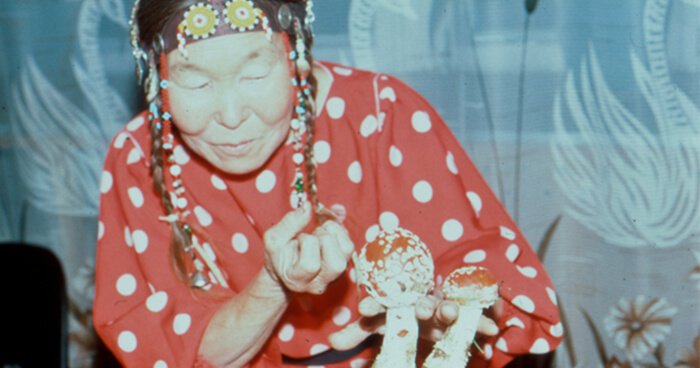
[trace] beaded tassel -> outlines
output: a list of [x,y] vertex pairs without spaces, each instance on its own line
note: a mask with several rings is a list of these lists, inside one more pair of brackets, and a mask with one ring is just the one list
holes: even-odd
[[299,73],[298,66],[302,56],[307,65],[305,46],[302,41],[297,40],[294,50],[291,46],[289,39],[284,37],[285,46],[289,52],[289,57],[291,78],[291,82],[296,92],[293,116],[291,123],[291,128],[292,144],[294,149],[293,160],[295,167],[295,175],[292,189],[295,196],[295,208],[300,206],[308,199],[305,192],[304,159],[303,150],[305,146],[304,135],[308,121],[308,116],[310,112],[310,108],[305,97],[310,93],[310,87],[307,78],[309,73]]

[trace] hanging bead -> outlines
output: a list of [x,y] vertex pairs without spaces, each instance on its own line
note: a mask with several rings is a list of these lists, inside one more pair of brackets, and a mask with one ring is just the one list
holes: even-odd
[[191,280],[192,286],[196,288],[202,289],[208,286],[209,282],[207,278],[201,272],[197,271],[192,275]]

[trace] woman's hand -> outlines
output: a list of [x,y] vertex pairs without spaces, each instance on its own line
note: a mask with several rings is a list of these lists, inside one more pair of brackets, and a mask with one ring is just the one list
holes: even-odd
[[268,229],[264,236],[266,257],[265,268],[272,277],[291,291],[298,292],[306,292],[314,294],[322,294],[328,285],[344,272],[354,248],[347,232],[343,226],[333,221],[327,221],[317,228],[310,234],[301,232],[311,220],[312,213],[310,204],[306,203],[297,209],[286,214],[279,223]]
[[[385,308],[371,297],[367,297],[360,302],[358,309],[362,317],[329,337],[332,347],[337,350],[348,350],[354,348],[372,334],[383,333]],[[416,316],[420,323],[420,333],[423,338],[433,341],[439,340],[447,329],[458,317],[458,304],[432,295],[421,298],[416,304]],[[478,333],[490,336],[496,335],[499,331],[495,322],[491,319],[482,315],[478,327]],[[500,316],[502,309],[502,303],[500,298],[493,307],[495,315]]]

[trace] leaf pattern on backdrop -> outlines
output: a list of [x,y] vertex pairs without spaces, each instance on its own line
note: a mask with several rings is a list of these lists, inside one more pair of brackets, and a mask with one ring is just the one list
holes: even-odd
[[675,364],[676,367],[687,368],[695,368],[700,367],[700,335],[695,338],[691,347],[683,350],[678,353],[678,359]]
[[636,84],[652,114],[650,119],[632,114],[620,101],[607,84],[594,47],[589,47],[588,58],[582,61],[578,86],[573,72],[568,72],[563,92],[555,97],[554,120],[556,135],[552,150],[556,166],[555,179],[570,202],[567,212],[578,221],[612,244],[627,247],[674,247],[690,237],[700,225],[700,182],[697,169],[700,165],[700,148],[696,142],[700,128],[700,112],[697,106],[671,81],[665,47],[665,25],[669,0],[648,0],[645,4],[644,23],[645,49],[649,67],[645,66],[633,49],[630,53],[632,68]]
[[[124,40],[128,37],[128,13],[126,7],[129,3],[122,0],[83,0],[76,21],[76,33],[79,52],[71,56],[70,63],[74,78],[86,103],[81,107],[70,101],[58,87],[54,86],[33,56],[28,57],[13,90],[11,104],[16,115],[12,120],[12,133],[19,146],[17,152],[21,181],[27,188],[30,204],[53,215],[82,216],[97,216],[99,185],[105,152],[113,135],[131,113],[108,79],[99,30],[109,21],[124,31]],[[98,341],[92,326],[92,301],[94,297],[94,265],[90,256],[74,276],[68,275],[69,305],[68,325],[69,333],[69,367],[93,367]],[[59,244],[58,248],[87,246],[91,248],[66,250],[67,255],[94,254],[94,244]]]

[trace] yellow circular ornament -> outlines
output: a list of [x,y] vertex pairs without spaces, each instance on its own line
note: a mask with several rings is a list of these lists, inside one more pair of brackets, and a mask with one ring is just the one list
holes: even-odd
[[260,10],[255,7],[252,1],[248,0],[230,0],[225,3],[225,22],[233,29],[242,32],[249,30],[253,30],[255,26],[259,23],[259,18]]
[[189,7],[189,8],[184,14],[184,23],[185,33],[195,39],[206,38],[214,34],[219,23],[219,12],[209,4],[203,3],[197,3]]

